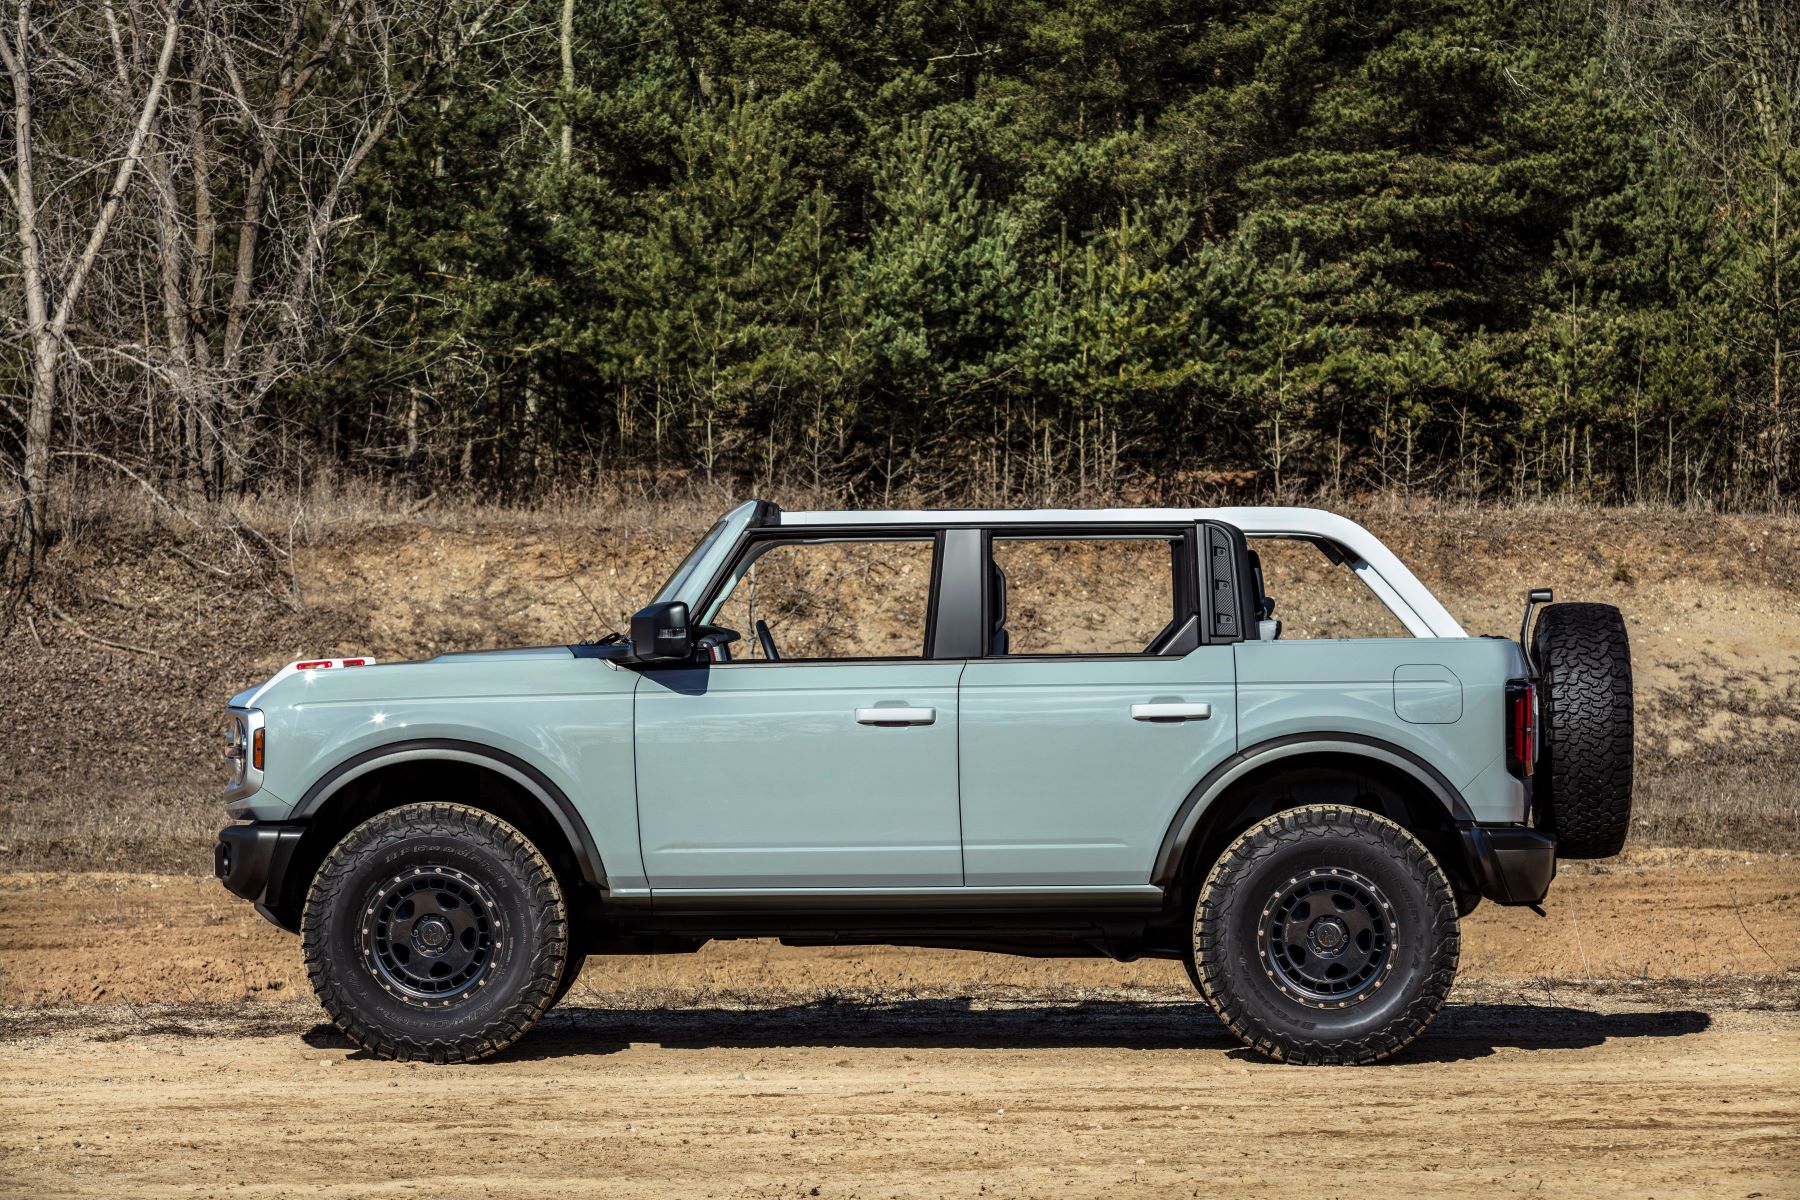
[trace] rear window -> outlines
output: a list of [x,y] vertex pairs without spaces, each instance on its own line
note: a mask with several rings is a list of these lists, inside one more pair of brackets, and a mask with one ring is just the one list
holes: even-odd
[[1160,534],[1137,537],[1046,538],[994,536],[991,561],[1004,592],[1003,610],[990,614],[996,626],[991,635],[990,653],[1014,656],[1109,655],[1145,654],[1172,622],[1176,605],[1173,569],[1178,541]]
[[1333,563],[1315,544],[1295,538],[1252,538],[1248,546],[1260,557],[1265,593],[1275,601],[1274,618],[1282,622],[1281,639],[1408,638],[1408,630],[1384,603],[1345,563]]

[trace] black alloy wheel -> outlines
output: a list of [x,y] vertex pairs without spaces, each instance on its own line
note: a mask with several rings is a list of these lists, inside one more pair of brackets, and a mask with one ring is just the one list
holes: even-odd
[[1264,907],[1258,938],[1260,960],[1267,975],[1286,995],[1306,1007],[1341,1010],[1364,1000],[1384,984],[1393,968],[1393,907],[1381,889],[1367,878],[1341,867],[1312,868],[1278,885]]

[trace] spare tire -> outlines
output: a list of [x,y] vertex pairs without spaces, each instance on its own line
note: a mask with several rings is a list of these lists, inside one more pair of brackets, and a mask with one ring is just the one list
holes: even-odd
[[1532,637],[1532,657],[1538,671],[1542,745],[1533,778],[1536,826],[1557,838],[1556,855],[1562,859],[1608,858],[1623,849],[1630,821],[1634,749],[1633,690],[1627,630],[1617,607],[1586,602],[1549,605],[1539,614]]

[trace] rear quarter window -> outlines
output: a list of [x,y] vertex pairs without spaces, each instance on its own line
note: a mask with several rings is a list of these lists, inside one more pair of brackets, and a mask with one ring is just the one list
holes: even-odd
[[1248,544],[1261,560],[1265,593],[1276,601],[1275,618],[1282,622],[1281,639],[1406,638],[1411,634],[1380,598],[1345,564],[1331,562],[1314,544],[1292,538],[1252,538]]

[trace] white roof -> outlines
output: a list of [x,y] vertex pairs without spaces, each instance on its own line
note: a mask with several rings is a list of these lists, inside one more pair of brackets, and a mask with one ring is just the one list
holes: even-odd
[[1416,637],[1467,637],[1466,632],[1410,570],[1370,531],[1348,518],[1321,509],[1293,507],[1224,507],[1216,508],[1124,508],[1102,509],[821,511],[780,513],[779,523],[782,527],[864,525],[946,525],[1187,523],[1210,519],[1234,525],[1250,537],[1290,536],[1323,539],[1343,549],[1351,567]]

